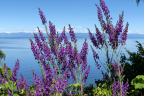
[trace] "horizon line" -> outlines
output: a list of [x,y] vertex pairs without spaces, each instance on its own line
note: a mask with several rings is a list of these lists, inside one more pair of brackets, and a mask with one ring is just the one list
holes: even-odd
[[[13,33],[29,33],[34,34],[31,32],[0,32],[0,33],[4,33],[8,34]],[[126,33],[129,34],[144,34],[144,33]],[[58,32],[58,34],[61,34],[63,32]],[[38,32],[33,32],[36,33],[40,33]],[[41,33],[45,33],[47,32],[43,32]],[[68,33],[70,32],[66,32],[64,33]],[[76,33],[78,33],[77,31]],[[80,33],[82,33],[81,31]],[[91,33],[93,33],[92,31]],[[96,33],[95,31],[94,33]],[[48,33],[49,33],[49,32],[48,31]],[[75,33],[75,32],[74,31],[74,33]]]

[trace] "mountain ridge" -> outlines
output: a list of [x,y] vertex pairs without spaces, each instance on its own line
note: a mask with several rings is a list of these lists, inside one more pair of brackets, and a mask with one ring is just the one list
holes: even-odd
[[[19,33],[0,33],[0,38],[5,38],[12,37],[16,38],[14,37],[21,38],[25,38],[29,37],[30,38],[34,38],[34,34],[32,33],[27,33],[21,32]],[[136,39],[144,39],[144,34],[127,34],[127,38],[130,39],[128,38],[133,39],[133,38]],[[89,35],[89,33],[75,33],[77,39],[78,38],[90,38]],[[70,38],[70,34],[69,33],[65,33],[68,38]],[[43,33],[43,36],[47,37],[47,33]],[[92,33],[92,34],[96,39],[96,33]],[[108,36],[110,35],[106,34],[106,38],[110,37]],[[39,36],[38,31],[37,33],[36,33],[39,38]],[[58,36],[62,35],[60,34],[62,33],[58,33]],[[120,38],[121,35],[117,36]]]

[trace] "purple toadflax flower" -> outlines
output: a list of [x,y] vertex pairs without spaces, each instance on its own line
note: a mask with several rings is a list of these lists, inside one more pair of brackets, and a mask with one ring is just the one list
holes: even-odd
[[[128,78],[126,84],[123,85],[123,82],[119,81],[119,79],[117,83],[115,80],[115,77],[114,79],[114,83],[112,84],[114,84],[112,88],[113,91],[112,91],[114,95],[115,96],[119,95],[115,92],[118,92],[119,94],[120,90],[120,82],[121,82],[122,88],[122,93],[123,95],[121,96],[126,96],[126,92],[127,92],[129,86],[128,82]],[[125,70],[123,70],[125,65],[125,63],[122,68],[121,66],[121,71],[120,68],[117,66],[119,66],[117,62],[116,64],[115,59],[114,61],[115,63],[114,64],[113,66],[117,74],[117,76],[123,74],[121,73]],[[120,73],[118,72],[120,71]]]
[[93,52],[93,57],[94,57],[96,64],[95,64],[98,68],[99,70],[101,66],[99,65],[101,64],[97,64],[99,63],[95,60],[98,59],[99,59],[99,56],[98,55],[94,50],[90,44],[90,46]]
[[7,68],[6,63],[4,63],[4,79],[5,77],[4,81],[6,78],[6,82],[8,82],[9,75],[6,74],[9,74],[8,67]]
[[[53,93],[63,93],[65,88],[68,84],[68,82],[66,78],[65,77],[65,76],[58,77],[56,76],[56,78],[53,84],[54,87],[53,92]],[[55,75],[58,75],[57,74],[57,70],[55,68],[54,71]],[[58,91],[59,91],[60,92],[58,92]]]
[[[103,25],[103,29],[107,31],[105,32],[109,34],[109,41],[107,42],[111,42],[110,46],[111,44],[113,49],[115,48],[115,42],[112,41],[116,40],[116,48],[118,45],[118,41],[117,43],[118,34],[119,36],[121,31],[122,33],[122,29],[123,25],[122,26],[123,20],[122,22],[123,17],[123,13],[122,12],[122,16],[118,16],[120,17],[119,22],[117,22],[117,25],[114,30],[113,27],[109,27],[112,26],[108,21],[108,20],[110,16],[111,15],[107,15],[109,14],[109,9],[108,11],[107,5],[105,8],[105,2],[102,0],[100,0],[100,4],[102,8],[105,13],[106,19],[108,23],[106,27],[106,24],[101,24]],[[102,23],[102,22],[101,18],[102,19],[101,11],[99,7],[95,4],[97,6],[99,14],[98,17],[100,18],[98,18],[101,23]],[[125,35],[127,32],[128,26],[128,22],[127,21],[126,29],[124,31]],[[123,42],[125,42],[126,37],[123,36],[121,43],[123,44]]]
[[19,63],[20,65],[18,58],[17,61],[15,65],[15,67],[12,73],[12,77],[11,78],[13,82],[16,82],[17,78],[16,75],[17,77],[17,72],[15,71],[19,70]]
[[[100,0],[100,6],[101,6],[106,17],[107,24],[105,23],[102,16],[102,12],[99,7],[95,4],[98,9],[97,11],[98,13],[98,18],[102,27],[104,33],[104,29],[106,34],[107,32],[109,36],[109,40],[108,42],[109,44],[112,48],[114,51],[116,48],[116,51],[119,44],[121,44],[123,45],[123,42],[124,44],[127,38],[128,26],[129,25],[128,22],[127,22],[125,30],[123,30],[124,31],[122,34],[121,31],[122,33],[123,22],[123,13],[122,11],[122,15],[119,16],[119,22],[118,20],[116,25],[115,29],[111,23],[110,19],[108,18],[110,17],[109,13],[110,13],[106,5],[105,6],[105,2],[102,0]],[[106,45],[106,40],[105,43],[101,42],[104,40],[101,36],[101,33],[99,36],[99,40],[100,38],[99,44],[97,39],[96,41],[95,39],[92,35],[89,29],[88,29],[90,37],[91,40],[94,46],[100,49],[103,48],[97,47],[101,44],[103,46],[102,44],[104,44],[105,44],[108,49],[107,43]],[[110,64],[111,64],[109,59],[107,55],[107,60],[109,61],[108,63],[107,65],[109,68],[109,65],[108,64]],[[122,40],[118,40],[118,36],[120,35],[121,32],[121,39]],[[121,79],[119,78],[120,79],[120,83],[121,83]],[[93,50],[94,56],[95,54]],[[98,29],[95,30],[98,31]],[[99,33],[101,32],[97,32]],[[98,39],[98,37],[96,38]],[[121,75],[120,73],[119,75]]]
[[82,67],[82,71],[84,71],[86,69],[87,65],[87,58],[86,54],[88,54],[87,50],[88,51],[89,51],[88,48],[88,43],[86,43],[86,38],[82,48],[80,53],[82,61],[83,61],[82,65],[81,69]]
[[11,91],[11,89],[10,91],[8,87],[8,94],[9,96],[13,96],[13,95]]
[[[107,18],[106,19],[108,23],[106,27],[106,25],[103,21],[102,19],[101,21],[102,17],[102,16],[100,8],[95,4],[97,6],[98,10],[98,18],[101,23],[102,26],[104,30],[107,30],[104,32],[109,34],[109,41],[107,41],[112,43],[110,44],[114,50],[115,49],[114,45],[115,47],[115,42],[112,41],[116,40],[116,47],[118,45],[117,38],[119,37],[117,36],[121,34],[120,33],[122,30],[121,26],[122,27],[123,27],[122,24],[123,22],[122,21],[123,17],[122,19],[123,15],[123,14],[122,12],[122,16],[120,16],[119,23],[117,23],[118,27],[115,27],[115,30],[113,27],[109,27],[113,25],[109,23],[108,20],[110,16],[109,14],[108,16],[109,11],[107,7],[107,5],[105,8],[105,4],[103,0],[100,0],[100,4],[102,8],[105,13],[105,15]],[[99,45],[95,39],[96,38],[92,37],[92,35],[89,29],[88,29],[91,41],[92,41],[94,46],[98,48],[98,44]],[[127,22],[126,28],[127,29],[125,29],[123,34],[126,34],[127,34],[128,24]],[[122,40],[123,41],[127,40],[126,39],[125,35],[124,36],[122,35],[124,38],[123,37],[121,42],[123,44]],[[103,41],[102,37],[101,36],[100,40],[101,38],[100,44],[105,44],[101,42]],[[97,30],[98,32],[98,29]]]
[[[49,65],[44,63],[46,63],[46,58],[47,56],[47,60],[51,61],[53,67],[57,69],[54,63],[53,58],[51,58],[51,54],[53,53],[56,57],[55,59],[57,59],[59,61],[57,65],[60,66],[61,63],[63,63],[62,68],[64,72],[65,70],[68,66],[69,64],[69,67],[67,71],[70,71],[73,73],[71,74],[74,80],[75,80],[75,71],[73,71],[73,68],[77,68],[75,66],[74,60],[77,59],[77,63],[79,60],[81,64],[82,62],[80,61],[84,60],[82,66],[83,71],[86,68],[87,64],[86,59],[86,55],[84,55],[88,52],[86,52],[87,48],[88,45],[85,43],[83,48],[80,54],[76,55],[77,54],[77,50],[72,48],[71,43],[70,43],[65,35],[65,26],[63,31],[60,37],[56,36],[55,27],[49,20],[50,35],[47,37],[51,38],[49,39],[50,43],[50,51],[49,49],[46,45],[45,39],[43,37],[41,32],[38,27],[39,33],[39,34],[41,37],[42,42],[40,42],[39,38],[34,33],[36,41],[36,42],[40,50],[39,52],[38,49],[38,48],[34,46],[34,44],[30,38],[31,45],[31,48],[34,54],[35,58],[35,59],[40,60],[44,68],[46,74],[44,75],[43,73],[43,78],[44,86],[43,84],[44,90],[44,92],[49,95],[50,95],[50,92],[51,88],[50,88],[53,78],[52,72]],[[58,48],[57,47],[62,41],[62,39],[65,39],[65,44],[67,44],[66,48],[61,47],[59,50],[61,52],[58,52]],[[66,72],[64,73],[68,75],[63,75],[65,76],[65,80],[60,79],[56,79],[56,81],[60,83],[60,84],[66,82],[66,77],[68,78],[70,77],[68,73],[69,72]],[[70,32],[69,32],[71,36],[71,40],[74,41],[74,39],[76,44],[75,34],[72,32],[74,32],[70,26],[69,24],[70,29],[69,27]],[[41,13],[41,18],[43,22],[44,25],[46,20],[47,19],[45,19],[41,10],[39,9]],[[69,58],[69,62],[67,62],[66,58],[63,57],[67,54],[70,59]],[[85,74],[85,79],[86,79],[88,72],[87,70]],[[45,50],[44,54],[41,52]],[[43,55],[40,56],[40,53]],[[56,39],[56,43],[54,42]],[[59,87],[61,86],[63,85],[59,85]],[[55,74],[58,73],[57,71]],[[63,90],[63,89],[64,88],[60,89]],[[65,63],[67,64],[64,64]]]
[[28,84],[26,80],[22,75],[23,74],[18,73],[21,75],[21,79],[19,79],[16,86],[17,86],[18,91],[22,90],[20,89],[24,87],[26,90],[29,90],[25,92],[30,92],[29,84]]
[[84,74],[83,80],[82,81],[86,82],[86,80],[88,76],[88,74],[90,70],[90,65],[89,65],[85,73]]
[[8,74],[9,73],[8,68],[4,62],[4,79],[1,75],[1,71],[0,74],[0,84],[4,84],[5,87],[5,82],[8,82],[8,78],[10,78],[5,74],[7,73]]
[[[114,96],[118,96],[118,94],[120,91],[120,82],[116,82],[114,77],[114,82],[112,88],[112,94],[113,92]],[[127,96],[126,92],[127,92],[129,86],[128,82],[128,78],[126,84],[123,85],[123,82],[121,82],[122,86],[122,96]]]
[[32,68],[31,70],[33,74],[33,77],[35,81],[37,86],[36,87],[34,90],[34,93],[35,91],[37,95],[42,95],[43,93],[42,94],[41,89],[43,89],[43,87],[42,87],[44,83],[40,80],[40,77],[35,74]]
[[35,59],[39,60],[40,55],[39,57],[40,54],[40,51],[38,49],[36,45],[35,47],[35,45],[31,39],[29,39],[31,44],[31,48],[35,57]]
[[53,84],[53,74],[52,70],[49,65],[49,61],[48,64],[44,65],[45,64],[42,64],[44,68],[45,74],[44,76],[43,74],[43,78],[42,78],[44,83],[43,88],[44,86],[44,93],[48,94],[46,95],[51,95],[51,86],[50,88],[51,84],[52,82]]
[[76,37],[74,33],[73,28],[72,29],[69,23],[69,30],[71,31],[69,31],[71,38],[72,43],[75,39],[75,43],[77,41]]
[[41,8],[38,8],[39,10],[39,14],[43,24],[47,23],[45,16],[44,14],[43,16],[43,13],[40,9]]
[[56,33],[55,26],[53,25],[54,24],[49,21],[50,35],[49,34],[50,42],[52,44],[50,44],[52,52],[52,54],[53,52],[56,57],[56,46],[54,42],[56,38]]

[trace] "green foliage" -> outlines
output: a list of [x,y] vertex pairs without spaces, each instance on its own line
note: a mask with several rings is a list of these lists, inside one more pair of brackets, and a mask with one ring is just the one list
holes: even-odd
[[93,88],[93,84],[89,84],[89,86],[85,87],[83,91],[84,94],[88,94],[88,96],[94,96],[93,92],[94,86]]
[[4,58],[5,61],[6,55],[5,57],[6,53],[5,55],[1,49],[0,52],[0,59]]
[[83,91],[85,93],[83,94],[88,94],[88,96],[92,96],[96,95],[101,96],[115,96],[112,94],[112,90],[108,88],[108,87],[105,82],[104,84],[99,83],[97,88],[93,87],[93,84],[88,85],[90,86],[85,87]]
[[140,93],[142,92],[136,89],[140,89],[144,88],[144,75],[137,75],[139,76],[135,76],[137,77],[135,78],[131,81],[131,85],[134,85],[135,86],[135,90],[131,89],[131,91],[127,94],[131,94],[131,96],[136,96]]
[[[3,79],[5,75],[4,72],[4,66],[2,66],[1,68],[0,66],[0,70],[1,74],[0,74]],[[9,76],[10,76],[9,79],[12,75],[12,72],[10,68],[8,68]]]
[[99,85],[99,87],[93,89],[93,94],[96,95],[97,94],[99,96],[114,96],[114,94],[112,94],[112,90],[109,90],[107,87],[106,83],[101,86],[101,82]]
[[135,87],[135,89],[140,89],[144,88],[144,75],[137,75],[139,76],[135,76],[137,77],[135,78],[131,81],[131,85],[134,85]]
[[135,95],[139,95],[137,94],[143,92],[141,89],[143,88],[144,90],[144,75],[137,75],[139,76],[135,76],[137,77],[135,78],[131,81],[131,85],[134,85],[135,89],[140,89],[142,91],[136,90],[131,90],[131,92],[129,92],[133,94],[133,96]]
[[[143,70],[144,66],[144,49],[141,44],[137,41],[136,41],[138,44],[139,45],[135,47],[139,47],[138,48],[137,54],[136,52],[133,52],[133,53],[128,50],[125,48],[128,53],[130,56],[129,58],[126,58],[124,54],[124,56],[121,56],[121,61],[119,62],[123,64],[121,66],[125,63],[125,65],[123,75],[125,75],[124,79],[124,83],[126,83],[127,77],[129,81],[129,83],[128,81],[129,85],[128,92],[132,94],[128,94],[131,96],[134,94],[132,93],[134,92],[137,94],[137,92],[139,96],[140,94],[140,89],[137,89],[137,91],[132,84],[131,86],[131,82],[136,76],[140,75],[144,75],[144,68]],[[124,62],[127,61],[125,60],[130,61],[131,64],[128,63],[128,62]],[[136,90],[135,91],[131,92],[133,91],[132,90]],[[141,93],[144,94],[144,92]]]

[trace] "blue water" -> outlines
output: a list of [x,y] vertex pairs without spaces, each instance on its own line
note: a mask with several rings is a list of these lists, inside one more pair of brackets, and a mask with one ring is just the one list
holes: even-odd
[[[31,69],[33,69],[35,73],[41,77],[42,75],[41,70],[38,63],[36,62],[38,62],[35,58],[31,49],[31,45],[29,39],[30,38],[0,38],[0,50],[2,50],[6,55],[6,57],[5,62],[2,58],[3,63],[6,63],[8,67],[12,69],[13,70],[15,65],[15,61],[16,63],[17,59],[19,59],[20,65],[20,67],[18,71],[18,76],[16,77],[20,78],[20,73],[24,76],[29,84],[30,85],[32,85],[32,81],[34,81],[32,71],[31,73]],[[89,51],[88,50],[87,61],[89,66],[90,64],[90,72],[86,81],[85,86],[88,86],[89,84],[93,84],[96,88],[95,79],[102,79],[103,77],[101,71],[97,69],[93,56],[93,54],[90,45],[92,46],[95,51],[99,54],[100,60],[99,62],[98,60],[97,60],[99,64],[101,64],[100,61],[105,64],[105,61],[104,60],[106,57],[103,52],[105,52],[104,48],[103,51],[99,50],[104,58],[104,59],[101,56],[97,49],[94,47],[89,38],[87,38],[88,47]],[[139,41],[143,46],[144,40],[144,39],[138,39],[130,38],[132,39],[127,39],[125,47],[131,51],[129,52],[136,52],[138,51],[137,46],[136,48],[137,43],[135,43],[135,40]],[[78,52],[80,52],[82,48],[83,43],[84,43],[85,38],[77,38],[77,44]],[[126,55],[127,59],[129,56],[125,49],[122,50],[122,52]],[[102,65],[101,70],[103,70],[105,73],[106,71]],[[34,43],[35,41],[35,39],[33,38],[31,38]],[[70,80],[69,79],[69,84],[73,83]],[[74,48],[74,44],[72,43],[73,48]],[[120,46],[119,45],[118,52],[120,48]],[[117,60],[116,59],[115,56],[113,59]],[[71,41],[69,37],[68,39],[70,41]],[[47,39],[46,42],[48,42]],[[55,62],[56,64],[56,59]],[[108,39],[107,40],[108,42]]]

